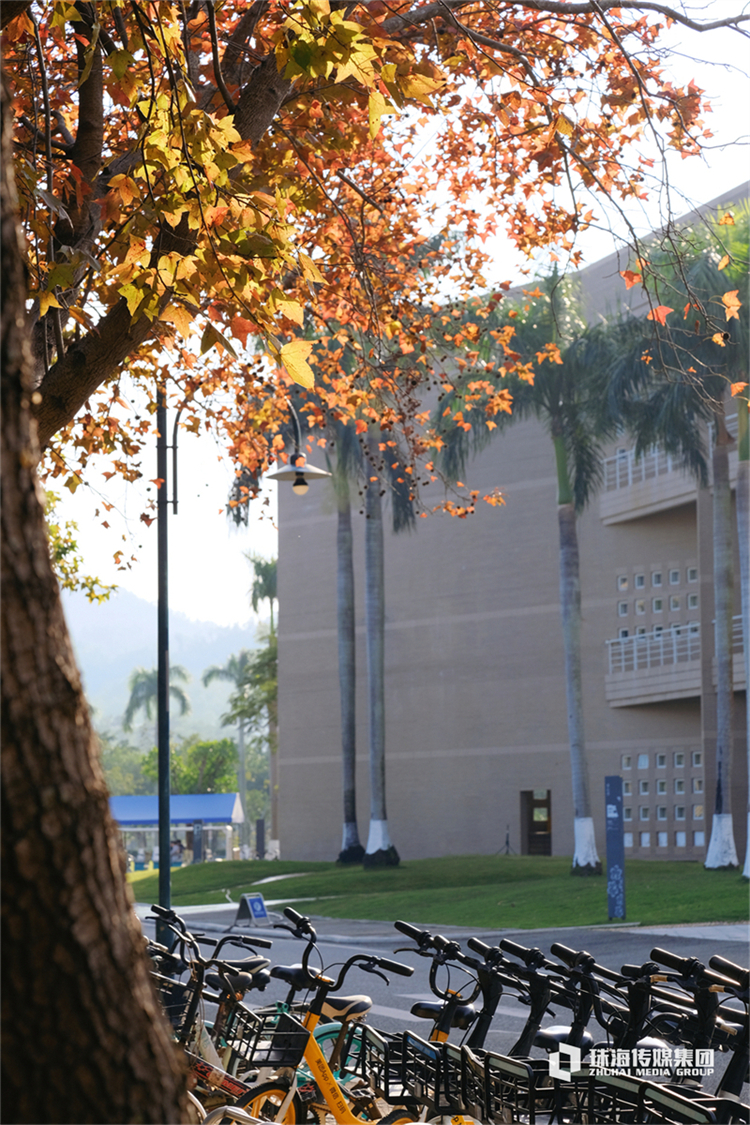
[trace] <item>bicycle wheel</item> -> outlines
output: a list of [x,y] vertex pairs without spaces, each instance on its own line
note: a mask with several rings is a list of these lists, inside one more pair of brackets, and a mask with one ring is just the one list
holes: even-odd
[[393,1110],[379,1120],[378,1125],[406,1125],[415,1121],[415,1117],[407,1110],[402,1108],[398,1108]]
[[[275,1081],[269,1081],[254,1088],[239,1098],[235,1104],[255,1117],[275,1121],[282,1104],[287,1096],[289,1087]],[[299,1096],[295,1093],[282,1118],[284,1125],[301,1125],[305,1117],[303,1106]]]

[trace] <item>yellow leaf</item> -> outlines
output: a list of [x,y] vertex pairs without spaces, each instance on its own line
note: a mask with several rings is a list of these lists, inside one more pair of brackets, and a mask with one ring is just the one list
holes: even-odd
[[46,315],[49,307],[58,308],[62,307],[53,292],[45,291],[39,293],[39,316],[42,317]]
[[737,296],[738,290],[725,292],[721,298],[722,302],[725,307],[726,321],[734,317],[739,320],[739,310],[741,303]]
[[312,342],[300,339],[295,339],[284,345],[280,350],[279,357],[292,380],[308,389],[314,387],[314,374],[307,361],[312,349]]
[[303,275],[307,280],[319,283],[324,283],[324,278],[314,261],[306,254],[301,251],[298,256]]
[[374,139],[379,130],[382,117],[387,114],[392,114],[397,112],[395,108],[386,100],[384,96],[379,90],[375,89],[370,92],[369,99],[369,129],[371,138]]
[[722,258],[718,265],[718,270],[720,271],[726,268],[726,267],[730,262],[730,256],[726,253]]
[[558,132],[564,136],[572,136],[574,132],[574,125],[563,115],[559,115],[556,121],[556,128]]
[[404,95],[419,101],[429,106],[433,106],[429,95],[442,88],[445,82],[420,74],[416,73],[398,77],[399,85]]
[[735,225],[735,221],[733,216],[731,212],[727,212],[718,220],[718,225]]
[[717,332],[712,337],[712,341],[719,346],[724,347],[726,346],[724,334]]
[[184,306],[172,304],[168,307],[164,315],[164,319],[174,324],[182,336],[186,339],[190,336],[193,322],[193,315]]
[[275,303],[282,315],[292,320],[301,327],[304,321],[304,311],[303,306],[296,301],[283,297],[274,297]]

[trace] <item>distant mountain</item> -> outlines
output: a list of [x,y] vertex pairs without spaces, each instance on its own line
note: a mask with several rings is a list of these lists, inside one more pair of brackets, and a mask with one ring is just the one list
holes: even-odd
[[[124,590],[118,590],[106,603],[90,604],[83,594],[63,592],[63,605],[88,700],[95,710],[94,721],[99,729],[119,732],[121,719],[129,697],[128,678],[135,667],[154,668],[157,663],[157,607]],[[181,613],[173,611],[170,615],[170,659],[172,664],[182,664],[193,677],[186,687],[192,708],[190,715],[180,717],[177,710],[170,710],[171,730],[178,735],[199,734],[205,738],[225,737],[233,732],[219,723],[232,685],[219,680],[206,689],[200,683],[203,672],[211,665],[223,665],[233,653],[256,647],[253,627],[226,627],[208,622],[192,621]],[[141,730],[137,725],[131,736],[132,741],[152,745],[154,724],[145,724]]]

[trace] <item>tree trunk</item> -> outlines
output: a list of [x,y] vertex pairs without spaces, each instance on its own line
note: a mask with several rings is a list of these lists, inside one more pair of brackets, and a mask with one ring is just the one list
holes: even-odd
[[731,808],[731,776],[733,741],[732,726],[733,684],[732,651],[733,569],[733,553],[728,455],[728,438],[722,405],[716,413],[712,460],[713,476],[713,551],[716,673],[717,677],[716,787],[711,835],[705,862],[707,868],[725,868],[738,866]]
[[[382,508],[379,479],[368,481],[366,492],[365,560],[366,582],[366,632],[368,667],[368,694],[371,803],[368,841],[363,863],[364,867],[397,865],[399,861],[398,854],[389,837],[386,806],[384,658],[384,554]],[[370,436],[366,470],[369,476],[375,476],[375,468],[379,455],[377,439]]]
[[356,802],[356,711],[355,706],[356,684],[354,585],[351,510],[348,482],[344,479],[337,483],[338,526],[337,531],[337,597],[338,659],[341,713],[343,801],[343,825],[342,848],[337,861],[344,864],[361,862],[364,855],[358,832]]
[[240,848],[240,858],[244,860],[250,858],[250,827],[248,819],[247,797],[246,751],[244,733],[244,720],[240,719],[237,724],[238,746],[238,765],[237,774],[239,794],[244,818],[239,830]]
[[748,794],[747,841],[743,877],[750,880],[750,426],[748,416],[748,399],[740,397],[738,401],[738,470],[736,494],[737,520],[741,581],[741,601],[746,694],[746,726],[749,788]]
[[38,453],[37,432],[31,421],[30,351],[24,327],[26,287],[17,222],[7,92],[3,81],[2,102],[2,574],[2,765],[3,1119],[17,1123],[65,1122],[77,1123],[182,1122],[186,1113],[184,1069],[151,987],[140,933],[124,878],[125,862],[117,829],[109,813],[107,791],[49,557],[41,500],[35,474]]
[[590,803],[583,720],[581,654],[580,650],[581,608],[579,557],[575,510],[572,502],[558,504],[560,559],[560,598],[565,667],[565,677],[574,818],[575,848],[572,864],[573,874],[601,874],[601,864],[596,847],[594,827]]

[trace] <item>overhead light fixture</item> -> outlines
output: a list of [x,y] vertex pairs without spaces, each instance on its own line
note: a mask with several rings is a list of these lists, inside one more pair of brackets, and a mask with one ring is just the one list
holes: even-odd
[[331,477],[331,473],[307,463],[306,456],[300,451],[301,441],[301,432],[297,415],[293,405],[289,402],[289,407],[295,431],[295,449],[287,464],[270,473],[265,474],[266,479],[281,481],[292,481],[292,489],[296,495],[302,496],[307,493],[309,486],[308,481]]

